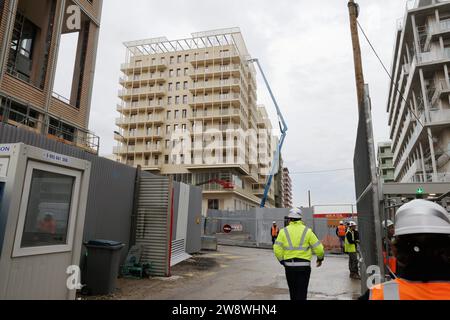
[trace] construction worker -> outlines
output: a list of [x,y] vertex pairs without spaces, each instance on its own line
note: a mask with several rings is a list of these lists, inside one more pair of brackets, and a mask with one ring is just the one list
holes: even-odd
[[394,223],[390,220],[382,221],[382,225],[386,235],[387,232],[387,237],[383,237],[383,256],[384,264],[388,269],[387,271],[393,278],[397,272],[397,260],[393,253],[394,249],[392,244],[393,238],[394,240],[395,228]]
[[350,278],[360,280],[361,278],[359,274],[358,260],[357,253],[357,246],[359,242],[359,235],[356,229],[357,224],[353,221],[349,221],[349,228],[347,231],[344,245],[345,251],[349,256],[349,264]]
[[285,268],[286,276],[289,288],[291,300],[306,300],[311,272],[311,263],[313,252],[317,257],[317,267],[321,266],[324,259],[324,247],[310,228],[305,225],[302,220],[302,212],[300,208],[296,208],[291,210],[288,216],[289,225],[280,231],[274,246],[274,252],[277,259]]
[[446,210],[438,204],[423,200],[414,200],[400,207],[396,215],[394,246],[398,264],[402,266],[402,271],[395,280],[372,287],[366,297],[372,300],[450,300],[450,218]]
[[275,222],[274,220],[271,228],[272,244],[274,245],[279,233],[279,229],[276,223],[276,221]]
[[343,253],[345,252],[344,247],[345,238],[347,231],[347,227],[345,226],[343,221],[340,221],[339,225],[336,229],[336,234],[338,237],[340,242],[340,246]]

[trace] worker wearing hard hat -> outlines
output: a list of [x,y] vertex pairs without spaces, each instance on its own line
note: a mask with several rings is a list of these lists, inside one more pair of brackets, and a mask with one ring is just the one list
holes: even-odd
[[285,228],[281,230],[275,243],[274,248],[274,252],[277,259],[285,268],[286,276],[289,288],[291,300],[306,300],[311,272],[311,263],[313,252],[317,257],[317,267],[321,266],[324,259],[324,247],[310,228],[307,227],[302,221],[302,209],[296,208],[291,210],[288,216],[289,225]]
[[278,237],[279,231],[279,229],[277,225],[276,221],[273,221],[273,223],[271,229],[272,244],[274,245],[277,237]]
[[383,237],[383,260],[389,274],[394,278],[397,271],[397,260],[394,254],[395,249],[392,244],[392,241],[394,237],[395,232],[395,228],[394,224],[391,220],[387,220],[382,222],[384,233],[387,237]]
[[345,238],[347,231],[347,227],[345,226],[343,221],[340,221],[339,225],[336,229],[336,235],[338,236],[340,243],[340,245],[342,252],[345,252],[344,248]]
[[349,221],[349,227],[346,234],[344,246],[345,251],[349,256],[349,264],[350,278],[358,280],[361,279],[359,272],[358,260],[357,253],[357,246],[359,242],[359,234],[356,229],[357,225],[354,221]]
[[423,200],[414,200],[400,207],[396,215],[395,226],[395,245],[398,264],[402,266],[402,271],[395,280],[370,288],[370,300],[450,300],[450,218],[446,210],[438,204]]

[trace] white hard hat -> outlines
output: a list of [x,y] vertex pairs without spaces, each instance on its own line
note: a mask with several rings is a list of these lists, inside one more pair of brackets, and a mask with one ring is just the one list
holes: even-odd
[[344,222],[342,221],[340,221],[339,224],[344,224]]
[[350,228],[352,226],[357,226],[357,225],[354,221],[350,221],[349,224]]
[[301,219],[303,218],[302,214],[302,210],[299,208],[295,208],[291,209],[289,213],[288,218],[295,219]]
[[276,221],[273,221],[273,224],[276,224]]
[[450,218],[446,210],[441,206],[432,202],[424,200],[414,200],[399,208],[399,209],[396,215],[395,232],[395,236],[414,234],[432,233],[433,234],[450,234]]
[[383,221],[382,224],[383,228],[389,228],[389,227],[394,225],[394,223],[390,220],[386,220],[388,221]]

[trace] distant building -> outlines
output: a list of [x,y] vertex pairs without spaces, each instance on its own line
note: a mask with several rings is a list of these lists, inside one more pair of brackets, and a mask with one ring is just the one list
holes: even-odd
[[[91,1],[21,0],[1,0],[0,8],[0,122],[34,131],[56,140],[82,148],[89,152],[98,153],[100,139],[88,130],[92,91],[102,7],[102,0]],[[61,38],[68,34],[78,36],[73,73],[64,75],[71,81],[70,96],[64,97],[57,93],[54,88]],[[80,13],[78,19],[71,16]],[[81,23],[72,24],[74,20]]]
[[383,182],[387,183],[394,182],[394,173],[395,169],[393,165],[393,155],[391,147],[392,147],[392,142],[383,142],[378,144],[378,171],[379,175]]
[[283,200],[283,207],[286,208],[292,208],[293,206],[292,181],[290,175],[289,169],[286,167],[284,168],[283,169],[282,188]]

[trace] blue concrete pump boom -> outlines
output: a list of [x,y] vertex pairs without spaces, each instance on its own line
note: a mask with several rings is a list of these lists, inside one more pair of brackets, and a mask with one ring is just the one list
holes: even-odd
[[270,94],[272,100],[276,108],[279,120],[279,123],[281,134],[280,140],[274,158],[273,165],[266,184],[263,199],[262,197],[261,208],[265,207],[268,196],[270,189],[274,176],[278,171],[279,167],[279,163],[281,152],[286,136],[288,129],[288,127],[282,114],[279,106],[276,100],[272,90],[266,77],[264,72],[258,59],[252,59],[247,62],[252,63],[256,63],[257,66],[264,80],[266,86]]

